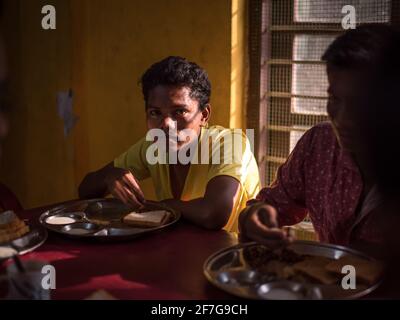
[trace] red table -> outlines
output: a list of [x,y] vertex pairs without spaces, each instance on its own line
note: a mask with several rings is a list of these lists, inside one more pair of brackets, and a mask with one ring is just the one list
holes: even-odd
[[[177,225],[150,235],[137,238],[129,242],[105,243],[69,239],[50,232],[46,243],[33,252],[26,255],[21,259],[34,259],[46,261],[56,268],[56,289],[52,291],[52,299],[81,299],[85,298],[98,289],[104,289],[118,299],[226,299],[232,297],[213,287],[206,279],[203,274],[203,264],[207,257],[216,251],[237,243],[236,237],[224,231],[208,231],[181,221]],[[37,208],[18,213],[22,218],[37,219],[47,208]]]

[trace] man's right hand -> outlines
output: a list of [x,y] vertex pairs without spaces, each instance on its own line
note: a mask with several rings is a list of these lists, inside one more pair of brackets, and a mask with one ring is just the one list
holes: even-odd
[[272,248],[277,248],[287,244],[293,241],[293,237],[289,235],[283,230],[279,228],[277,217],[277,210],[272,206],[262,203],[258,203],[246,208],[241,214],[239,219],[241,234],[242,232],[245,238],[258,242]]
[[130,171],[125,169],[113,167],[114,168],[109,168],[105,181],[110,194],[119,199],[126,204],[131,206],[135,208],[143,206],[145,202],[145,198],[143,193],[137,181],[133,175]]

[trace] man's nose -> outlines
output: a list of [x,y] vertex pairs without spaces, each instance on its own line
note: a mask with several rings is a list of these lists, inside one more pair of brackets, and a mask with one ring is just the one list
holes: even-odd
[[163,130],[175,129],[176,127],[176,122],[169,116],[167,116],[163,118],[161,125]]

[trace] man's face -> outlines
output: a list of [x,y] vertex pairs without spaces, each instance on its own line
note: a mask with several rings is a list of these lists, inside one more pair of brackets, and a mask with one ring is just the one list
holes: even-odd
[[[199,101],[190,97],[190,88],[186,87],[164,86],[160,85],[150,90],[146,107],[146,116],[148,129],[161,129],[165,132],[167,139],[174,139],[177,137],[169,137],[168,133],[171,130],[175,130],[179,137],[181,131],[185,129],[191,129],[196,137],[200,134],[201,126],[207,122],[210,115],[210,106],[207,106],[204,110],[200,110]],[[177,149],[180,148],[191,141],[188,137],[185,141],[178,141]]]
[[329,86],[328,91],[329,98],[327,107],[327,111],[332,124],[339,141],[341,147],[351,152],[360,152],[363,146],[362,139],[361,121],[363,120],[362,113],[362,109],[363,105],[362,100],[366,93],[363,91],[361,75],[354,71],[331,68],[327,69]]

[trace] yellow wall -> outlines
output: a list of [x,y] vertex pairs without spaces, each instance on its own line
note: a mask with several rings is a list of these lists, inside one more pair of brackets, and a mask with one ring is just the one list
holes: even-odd
[[232,128],[245,128],[246,108],[246,95],[247,89],[246,85],[247,79],[247,29],[247,4],[246,0],[232,0],[231,8],[232,12],[231,21],[231,72],[230,109],[230,121],[229,126]]
[[[76,197],[76,187],[86,172],[96,169],[110,161],[127,148],[145,133],[144,111],[142,95],[137,82],[140,76],[150,64],[169,55],[180,55],[197,62],[208,71],[213,86],[212,103],[212,122],[227,126],[231,125],[230,116],[233,109],[237,115],[234,125],[238,126],[242,120],[242,96],[232,102],[231,95],[231,71],[236,62],[231,58],[233,37],[231,32],[232,8],[231,0],[176,0],[142,1],[122,0],[115,1],[101,0],[59,0],[55,1],[23,0],[6,0],[7,19],[5,31],[11,63],[12,98],[16,107],[12,116],[12,130],[5,146],[0,178],[16,192],[26,208],[69,199]],[[71,136],[64,138],[62,121],[57,116],[55,99],[57,91],[73,88],[75,95],[74,109],[80,119]],[[39,10],[43,4],[54,4],[57,10],[57,30],[45,31],[40,28],[41,15]],[[144,185],[145,193],[153,197],[152,185],[147,181]],[[235,59],[241,59],[236,50]]]
[[48,1],[21,1],[9,0],[5,2],[4,23],[4,33],[8,54],[10,66],[9,70],[12,107],[11,120],[11,131],[5,144],[1,161],[1,181],[13,189],[22,202],[26,207],[38,205],[70,198],[74,196],[73,166],[73,147],[72,138],[64,139],[62,121],[57,117],[56,104],[56,91],[70,87],[70,72],[69,12],[68,3],[64,1],[51,1],[58,8],[57,31],[44,31],[41,27],[41,7]]

